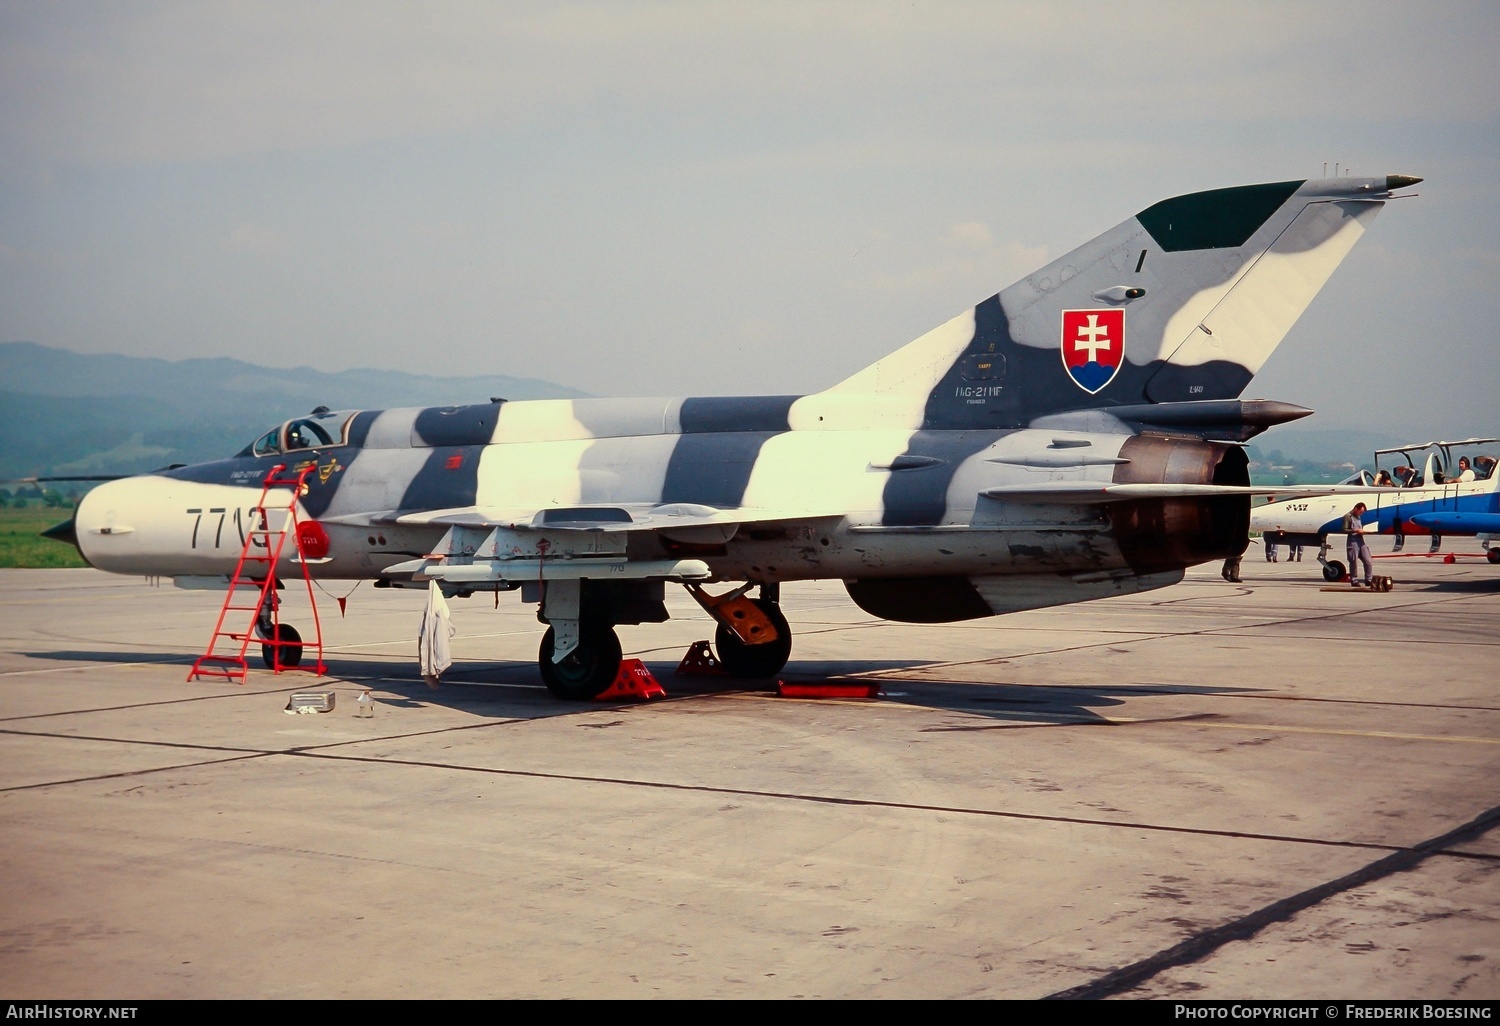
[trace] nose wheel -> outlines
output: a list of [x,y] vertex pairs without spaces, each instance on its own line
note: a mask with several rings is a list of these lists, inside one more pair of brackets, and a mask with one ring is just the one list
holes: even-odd
[[297,667],[301,662],[303,652],[301,634],[289,624],[275,624],[270,630],[262,628],[260,632],[265,642],[261,647],[262,658],[265,666],[270,669]]

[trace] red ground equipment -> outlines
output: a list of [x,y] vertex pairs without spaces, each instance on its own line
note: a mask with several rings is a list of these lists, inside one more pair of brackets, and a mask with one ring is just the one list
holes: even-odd
[[[326,673],[320,627],[307,560],[325,557],[328,538],[316,521],[299,521],[296,502],[305,491],[304,479],[317,468],[310,465],[292,475],[282,476],[287,466],[279,463],[267,473],[258,503],[251,509],[250,524],[207,650],[194,663],[187,678],[190,682],[205,676],[221,676],[244,684],[248,675],[247,651],[255,638],[261,641],[263,661],[276,673],[297,668],[321,676]],[[288,537],[293,538],[313,617],[313,638],[305,643],[293,626],[280,624],[276,569]],[[241,631],[224,629],[230,612],[249,612],[248,625]],[[308,647],[316,653],[311,665],[302,665]]]

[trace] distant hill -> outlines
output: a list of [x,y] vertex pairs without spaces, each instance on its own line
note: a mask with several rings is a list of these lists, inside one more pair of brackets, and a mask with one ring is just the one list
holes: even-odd
[[1316,461],[1339,460],[1370,462],[1376,449],[1431,440],[1426,438],[1398,437],[1392,433],[1342,429],[1323,430],[1293,427],[1274,429],[1252,440],[1249,447],[1265,453],[1279,453],[1289,461]]
[[329,373],[306,368],[267,368],[231,358],[168,360],[112,355],[88,355],[26,342],[0,344],[0,477],[39,475],[142,472],[171,463],[189,463],[231,455],[273,425],[323,404],[335,409],[429,406],[482,402],[492,397],[518,399],[583,397],[585,393],[543,380],[502,375],[443,377],[368,369]]

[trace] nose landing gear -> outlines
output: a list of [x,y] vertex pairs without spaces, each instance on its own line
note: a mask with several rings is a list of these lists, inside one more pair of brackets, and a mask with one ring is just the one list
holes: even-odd
[[1327,557],[1330,547],[1326,534],[1319,537],[1320,545],[1316,560],[1322,565],[1322,571],[1325,581],[1332,583],[1341,581],[1345,579],[1347,570],[1343,563],[1337,560],[1330,560]]
[[303,647],[300,632],[289,624],[279,622],[277,617],[281,604],[280,597],[272,586],[267,592],[258,614],[254,631],[262,639],[261,654],[264,665],[275,672],[298,667],[302,661]]
[[300,665],[303,651],[301,635],[295,628],[288,624],[265,625],[257,624],[257,632],[264,640],[260,650],[265,667],[274,670],[296,667]]

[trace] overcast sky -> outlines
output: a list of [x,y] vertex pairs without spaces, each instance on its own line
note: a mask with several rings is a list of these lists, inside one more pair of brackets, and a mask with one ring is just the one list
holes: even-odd
[[0,340],[168,358],[229,355],[269,365],[534,375],[603,395],[802,393],[826,387],[1159,199],[1194,190],[1342,173],[1423,175],[1419,197],[1390,204],[1246,393],[1317,408],[1309,428],[1396,428],[1401,437],[1500,433],[1500,6],[1492,2],[716,3],[0,2]]

